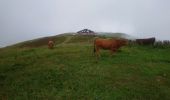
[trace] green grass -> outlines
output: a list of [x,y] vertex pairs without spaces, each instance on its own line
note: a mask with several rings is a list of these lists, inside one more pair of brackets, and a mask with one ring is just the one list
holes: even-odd
[[[102,50],[101,53],[101,57],[97,60],[93,53],[93,47],[92,42],[90,42],[92,38],[87,39],[86,36],[84,39],[88,41],[88,42],[78,42],[78,37],[74,37],[66,44],[58,45],[57,44],[53,50],[49,50],[47,46],[43,46],[35,48],[16,48],[5,48],[0,50],[0,99],[5,100],[7,99],[12,100],[42,100],[46,99],[51,100],[114,100],[170,100],[170,48],[164,49],[155,48],[148,46],[128,46],[124,47],[112,56],[111,57],[110,52]],[[82,36],[80,41],[84,41]]]

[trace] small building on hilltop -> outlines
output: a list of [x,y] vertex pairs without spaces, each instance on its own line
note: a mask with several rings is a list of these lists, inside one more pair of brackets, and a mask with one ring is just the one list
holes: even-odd
[[77,32],[79,36],[80,35],[94,35],[98,34],[93,31],[88,29],[84,29],[82,30],[81,30]]

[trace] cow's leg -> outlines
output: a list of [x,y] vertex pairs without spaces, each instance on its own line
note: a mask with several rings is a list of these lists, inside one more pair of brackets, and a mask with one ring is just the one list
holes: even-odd
[[114,48],[112,48],[111,51],[111,56],[115,55],[114,54],[114,52],[118,51]]
[[100,56],[99,51],[99,47],[96,47],[96,53],[98,59]]

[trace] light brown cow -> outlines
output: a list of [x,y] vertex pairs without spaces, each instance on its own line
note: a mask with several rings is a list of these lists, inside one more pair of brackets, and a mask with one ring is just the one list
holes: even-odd
[[101,49],[110,50],[112,54],[115,52],[121,47],[127,44],[127,40],[121,39],[108,39],[96,38],[94,42],[94,54],[95,52],[98,57],[99,55],[99,50]]
[[49,42],[48,40],[48,47],[49,49],[53,49],[54,47],[54,43],[51,39]]

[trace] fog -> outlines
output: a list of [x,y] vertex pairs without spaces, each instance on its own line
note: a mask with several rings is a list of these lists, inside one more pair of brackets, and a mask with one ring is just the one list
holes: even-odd
[[55,35],[62,33],[69,32],[75,32],[80,30],[86,28],[99,32],[121,32],[126,33],[133,36],[141,38],[150,37],[155,37],[159,40],[170,40],[170,27],[169,29],[170,23],[170,0],[0,0],[0,47],[1,47],[17,43],[18,42],[41,37]]

